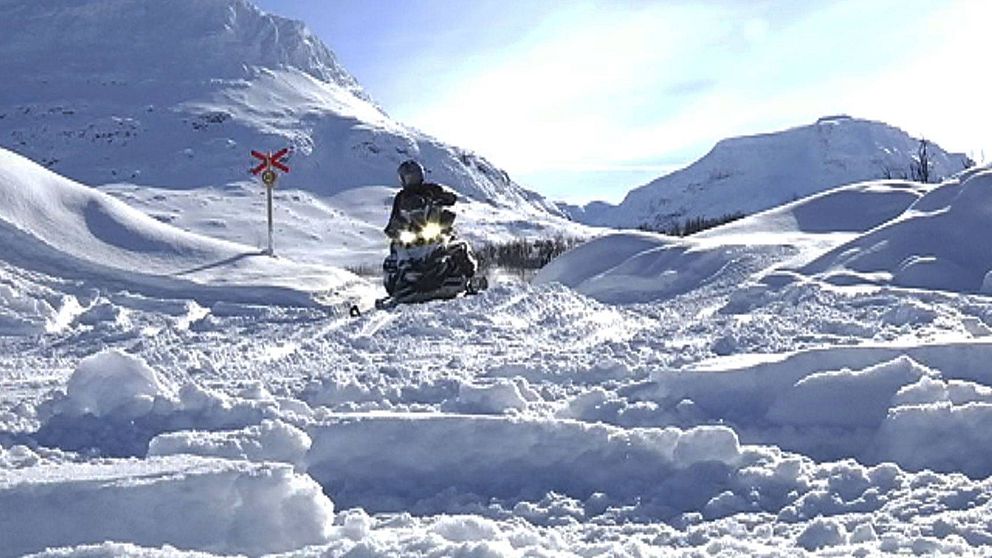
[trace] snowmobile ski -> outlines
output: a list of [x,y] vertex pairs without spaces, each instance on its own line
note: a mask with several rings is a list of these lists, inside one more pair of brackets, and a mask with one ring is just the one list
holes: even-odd
[[465,283],[465,293],[471,295],[477,294],[487,289],[488,289],[488,279],[484,276],[476,276],[467,279]]

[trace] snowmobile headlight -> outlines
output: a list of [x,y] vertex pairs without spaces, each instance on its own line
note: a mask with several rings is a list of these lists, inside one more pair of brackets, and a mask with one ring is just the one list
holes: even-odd
[[428,222],[423,228],[421,232],[421,237],[426,240],[430,241],[440,237],[442,230],[441,226],[439,224],[432,222]]
[[411,244],[416,241],[418,235],[408,230],[404,230],[399,233],[399,239],[401,243],[407,244]]

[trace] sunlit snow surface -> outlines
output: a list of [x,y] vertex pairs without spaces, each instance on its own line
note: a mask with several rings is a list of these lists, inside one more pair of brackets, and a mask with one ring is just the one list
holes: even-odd
[[[546,269],[533,286],[502,275],[480,296],[369,313],[355,320],[311,300],[323,287],[278,279],[297,273],[292,257],[260,261],[265,273],[237,267],[178,280],[173,272],[239,253],[244,245],[195,235],[135,212],[114,199],[5,153],[3,232],[0,283],[0,556],[189,556],[273,553],[286,556],[765,555],[983,554],[992,551],[992,378],[992,300],[982,294],[992,265],[983,242],[964,244],[962,237],[985,234],[983,216],[992,205],[992,172],[973,172],[938,187],[879,181],[829,191],[684,241],[634,232],[606,236],[574,250]],[[909,289],[898,275],[914,245],[933,264],[922,278],[942,290]],[[320,268],[343,281],[338,299],[376,290],[335,267]],[[927,225],[952,217],[957,227]]]
[[[418,157],[437,180],[459,191],[459,231],[473,242],[529,236],[604,234],[563,220],[553,206],[477,155],[392,121],[304,25],[262,13],[248,2],[92,0],[84,3],[6,2],[1,25],[0,145],[0,159],[0,558],[36,553],[52,556],[610,556],[992,554],[992,495],[991,255],[992,176],[975,171],[937,187],[882,180],[804,195],[908,165],[917,142],[881,124],[836,117],[767,138],[725,141],[702,163],[631,196],[629,217],[682,217],[783,207],[683,240],[632,232],[613,233],[579,247],[545,269],[532,285],[494,271],[490,290],[479,296],[346,317],[347,304],[366,306],[382,288],[342,268],[376,268],[384,252],[383,227],[399,161]],[[293,146],[292,169],[275,190],[276,256],[264,256],[264,193],[246,174],[249,150]],[[960,161],[935,149],[935,172],[956,173]]]

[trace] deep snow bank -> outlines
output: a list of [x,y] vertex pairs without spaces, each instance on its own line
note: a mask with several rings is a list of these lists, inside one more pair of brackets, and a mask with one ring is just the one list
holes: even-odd
[[185,456],[141,460],[115,460],[92,463],[43,464],[12,470],[0,469],[0,531],[3,535],[0,556],[16,556],[54,546],[66,546],[110,540],[150,546],[171,545],[182,548],[253,554],[284,551],[328,541],[334,506],[309,477],[296,474],[288,465],[262,464]]
[[992,169],[974,169],[935,188],[911,206],[905,214],[887,224],[839,246],[804,267],[802,271],[836,284],[869,283],[954,291],[992,293],[992,244],[986,240],[992,236]]
[[535,279],[537,283],[560,282],[598,300],[617,303],[640,302],[667,298],[711,284],[737,284],[776,265],[793,266],[804,264],[828,250],[900,215],[927,191],[926,186],[900,181],[875,181],[839,187],[685,238],[678,238],[644,232],[625,232],[606,235],[581,245],[558,258],[541,270]]
[[[150,441],[159,434],[191,429],[214,430],[246,428],[280,416],[283,403],[269,395],[256,398],[235,398],[204,388],[193,382],[174,385],[165,380],[142,359],[111,348],[94,354],[81,360],[69,379],[65,393],[57,392],[37,407],[41,426],[32,436],[34,440],[45,446],[112,456],[145,456]],[[241,458],[277,458],[292,462],[301,451],[298,447],[309,444],[302,433],[272,423],[226,435],[190,434],[163,438],[158,445],[160,453],[176,453],[183,447],[190,453]],[[254,447],[260,439],[274,445],[265,452]],[[295,411],[306,408],[305,403],[285,402]]]
[[652,375],[652,382],[623,390],[629,401],[652,405],[649,411],[627,412],[602,397],[576,398],[568,416],[628,425],[673,424],[685,426],[721,422],[735,429],[746,442],[772,444],[822,460],[853,457],[864,463],[894,462],[909,470],[959,471],[978,479],[992,473],[992,379],[987,364],[992,356],[992,343],[977,340],[926,345],[837,347],[801,351],[786,355],[766,355],[753,364],[735,364],[735,356],[682,370],[659,370]]
[[525,499],[538,500],[551,490],[585,500],[599,491],[618,499],[667,495],[666,505],[676,508],[687,506],[689,500],[707,499],[706,489],[687,490],[707,469],[699,465],[709,463],[722,472],[735,466],[742,458],[735,433],[723,427],[702,427],[687,431],[675,429],[625,429],[572,421],[461,415],[368,413],[334,415],[307,428],[314,443],[307,458],[309,471],[342,506],[359,505],[372,510],[445,508],[446,498],[459,493],[516,500]]
[[0,234],[4,247],[0,257],[15,266],[63,277],[94,279],[99,283],[204,299],[208,302],[233,299],[272,303],[309,303],[309,291],[349,291],[361,288],[361,281],[351,273],[337,268],[299,264],[264,256],[255,248],[189,233],[161,222],[108,195],[60,176],[12,152],[0,149]]

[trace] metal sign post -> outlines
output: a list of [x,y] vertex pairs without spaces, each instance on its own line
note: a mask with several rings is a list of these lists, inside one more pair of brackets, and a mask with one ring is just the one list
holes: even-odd
[[252,150],[251,155],[263,162],[251,169],[251,173],[255,175],[261,174],[260,178],[266,187],[267,201],[268,243],[267,255],[274,256],[273,237],[273,192],[278,176],[273,167],[288,173],[290,168],[279,161],[289,152],[289,148],[284,148],[272,154]]

